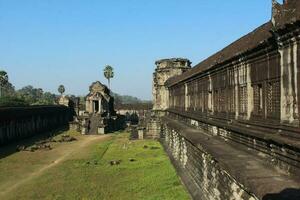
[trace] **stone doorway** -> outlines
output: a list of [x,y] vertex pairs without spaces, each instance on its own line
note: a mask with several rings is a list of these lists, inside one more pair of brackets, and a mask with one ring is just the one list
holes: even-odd
[[94,113],[99,113],[100,108],[99,101],[93,101],[94,107]]

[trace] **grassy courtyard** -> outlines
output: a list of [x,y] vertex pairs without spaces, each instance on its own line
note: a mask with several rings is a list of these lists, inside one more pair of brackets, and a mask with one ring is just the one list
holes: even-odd
[[[111,135],[99,136],[82,136],[73,132],[66,132],[77,138],[77,141],[66,143],[51,143],[53,150],[41,150],[33,152],[24,151],[11,154],[4,157],[0,160],[0,199],[89,199],[107,199],[111,200],[118,199],[189,199],[189,197],[176,174],[176,173],[162,147],[158,142],[153,140],[137,141],[128,141],[128,133],[119,133]],[[120,164],[114,165],[109,164],[112,161],[120,161]]]

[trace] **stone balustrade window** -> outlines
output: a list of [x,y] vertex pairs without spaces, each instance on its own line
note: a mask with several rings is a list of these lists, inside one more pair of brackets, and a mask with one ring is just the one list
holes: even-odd
[[248,101],[247,86],[245,85],[243,85],[239,87],[239,114],[242,115],[246,115],[247,113],[248,105]]
[[257,83],[252,86],[253,88],[253,96],[254,100],[253,98],[254,107],[253,111],[255,116],[262,116],[263,112],[263,84],[261,83]]
[[266,88],[267,92],[267,97],[266,101],[267,111],[267,117],[270,118],[279,119],[280,117],[280,80],[278,79],[274,79],[276,80],[268,81],[267,84]]

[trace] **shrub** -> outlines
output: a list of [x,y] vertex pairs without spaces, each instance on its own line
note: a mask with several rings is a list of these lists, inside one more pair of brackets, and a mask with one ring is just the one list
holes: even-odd
[[29,106],[29,104],[25,101],[22,99],[15,97],[1,97],[0,100],[0,107],[18,107]]

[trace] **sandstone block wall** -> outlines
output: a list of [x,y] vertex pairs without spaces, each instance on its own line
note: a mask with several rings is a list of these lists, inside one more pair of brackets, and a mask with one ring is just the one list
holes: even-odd
[[196,146],[184,137],[176,130],[169,126],[165,126],[163,132],[164,136],[162,140],[165,147],[178,169],[176,170],[180,171],[190,193],[194,199],[209,200],[222,200],[226,199],[231,200],[254,200],[258,198],[253,195],[249,194],[241,184],[236,182],[227,172],[222,169],[214,158],[200,146]]

